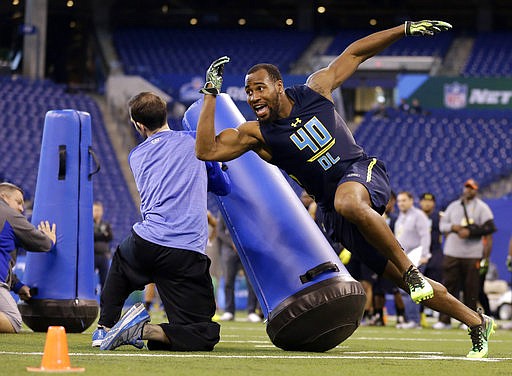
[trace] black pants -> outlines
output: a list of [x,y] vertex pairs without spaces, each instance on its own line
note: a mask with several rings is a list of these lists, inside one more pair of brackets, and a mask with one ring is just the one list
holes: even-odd
[[[238,253],[229,247],[226,246],[221,248],[221,256],[223,261],[225,282],[225,286],[224,290],[225,294],[225,307],[224,311],[234,314],[236,309],[235,304],[235,286],[236,276],[239,270],[244,269]],[[258,303],[255,293],[248,278],[246,277],[248,294],[247,307],[248,313],[255,313]]]
[[211,321],[216,309],[211,278],[209,273],[210,261],[208,257],[197,252],[161,246],[147,241],[133,232],[119,246],[115,252],[106,282],[101,295],[101,312],[98,324],[110,328],[119,320],[124,303],[130,293],[136,290],[143,290],[146,284],[155,282],[170,323],[160,324],[171,344],[148,340],[148,349],[153,350],[192,351],[211,351],[219,340],[220,325]]
[[[445,255],[443,262],[443,277],[444,285],[450,294],[457,298],[459,296],[459,292],[462,290],[464,298],[464,304],[471,309],[476,311],[479,297],[480,284],[479,265],[480,259],[468,258],[457,258]],[[450,317],[445,314],[440,314],[439,321],[446,323],[450,323]]]
[[95,269],[98,269],[99,279],[100,284],[102,290],[105,283],[105,281],[108,273],[110,261],[110,255],[108,254],[95,254],[94,257],[94,263]]

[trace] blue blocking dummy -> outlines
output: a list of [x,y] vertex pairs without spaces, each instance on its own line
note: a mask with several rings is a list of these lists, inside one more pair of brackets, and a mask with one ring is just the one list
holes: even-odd
[[[231,184],[231,193],[224,197],[218,197],[219,206],[236,246],[247,275],[256,293],[267,322],[267,332],[273,344],[285,350],[304,351],[326,351],[336,346],[350,336],[358,326],[364,309],[365,295],[361,285],[351,277],[278,168],[263,161],[252,151],[234,160],[226,163]],[[223,93],[217,96],[215,123],[217,132],[240,125],[245,120],[229,96]],[[183,127],[195,130],[202,104],[201,100],[192,105],[185,114]]]
[[82,332],[94,322],[98,313],[98,306],[95,296],[94,269],[94,249],[92,207],[93,201],[92,175],[99,169],[99,165],[93,162],[94,155],[91,150],[91,119],[88,113],[71,110],[48,111],[45,119],[32,220],[35,226],[43,219],[56,224],[57,234],[56,246],[49,253],[27,253],[24,282],[31,287],[35,293],[29,303],[21,302],[19,307],[24,323],[35,331],[46,332],[49,325],[65,326],[67,332]]

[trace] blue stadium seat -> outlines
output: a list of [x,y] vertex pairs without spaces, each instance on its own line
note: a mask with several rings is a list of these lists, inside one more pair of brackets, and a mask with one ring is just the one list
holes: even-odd
[[214,58],[224,55],[231,56],[230,72],[237,73],[245,73],[250,66],[262,62],[270,62],[279,66],[283,73],[288,72],[291,65],[307,47],[313,38],[313,33],[293,30],[286,31],[252,30],[207,30],[197,29],[191,30],[169,29],[142,29],[138,28],[117,30],[114,34],[114,43],[122,61],[126,74],[138,74],[146,78],[167,73],[197,73],[204,72]]
[[425,191],[430,191],[437,195],[439,206],[442,208],[461,194],[463,182],[470,177],[475,179],[484,187],[501,178],[512,173],[512,111],[478,111],[439,111],[429,116],[419,115],[397,114],[396,118],[376,120],[368,114],[355,133],[356,140],[363,145],[368,154],[377,156],[386,162],[393,190],[408,190],[418,195]]
[[477,77],[493,77],[512,76],[512,32],[492,32],[487,33],[480,33],[475,37],[475,41],[470,55],[462,73],[466,76]]
[[131,226],[139,217],[138,211],[132,199],[104,125],[100,110],[95,102],[88,96],[81,94],[69,94],[65,92],[65,87],[48,81],[36,81],[20,78],[0,77],[0,139],[0,174],[2,178],[23,188],[27,200],[31,199],[35,191],[43,126],[46,112],[50,110],[69,108],[89,112],[92,118],[93,148],[103,166],[94,179],[94,199],[103,202],[105,209],[105,219],[112,223],[114,235],[113,246],[129,233]]
[[[433,56],[444,57],[448,51],[453,40],[453,33],[441,33],[429,38],[423,38],[419,44],[416,38],[403,38],[395,43],[379,54],[382,56]],[[363,29],[361,30],[343,30],[337,34],[325,52],[326,55],[338,55],[351,43],[376,31],[375,29]]]

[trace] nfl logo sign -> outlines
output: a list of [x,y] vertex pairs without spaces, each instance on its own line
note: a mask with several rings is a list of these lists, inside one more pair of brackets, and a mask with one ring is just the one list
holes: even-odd
[[461,84],[457,82],[452,82],[454,83],[444,85],[444,103],[447,108],[458,109],[466,107],[467,100],[468,86]]

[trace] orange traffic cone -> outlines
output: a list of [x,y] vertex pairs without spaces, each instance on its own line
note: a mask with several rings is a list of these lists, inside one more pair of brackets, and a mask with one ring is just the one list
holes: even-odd
[[70,361],[68,351],[67,339],[66,335],[65,328],[61,326],[50,326],[48,328],[44,350],[44,353],[42,358],[41,367],[37,368],[33,367],[27,367],[27,371],[38,372],[83,372],[86,368],[72,368],[70,365]]

